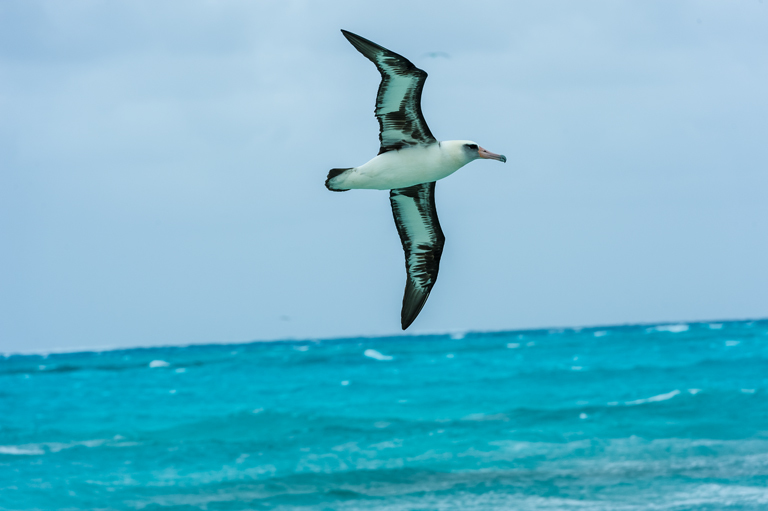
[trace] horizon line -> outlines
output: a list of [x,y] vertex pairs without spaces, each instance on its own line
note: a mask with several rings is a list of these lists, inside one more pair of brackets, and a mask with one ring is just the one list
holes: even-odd
[[356,335],[340,337],[320,338],[301,338],[291,337],[271,339],[254,339],[242,341],[203,342],[199,343],[122,346],[108,346],[55,348],[23,351],[5,351],[1,353],[4,358],[9,358],[13,356],[45,356],[59,354],[98,353],[113,351],[124,351],[138,349],[182,348],[212,346],[242,345],[260,343],[285,343],[342,341],[360,339],[379,339],[401,337],[454,336],[459,339],[474,333],[486,334],[491,333],[507,333],[540,331],[544,330],[551,331],[606,329],[633,326],[693,325],[698,324],[716,324],[742,322],[755,322],[768,321],[768,317],[754,318],[683,321],[672,321],[606,324],[597,325],[558,327],[544,327],[503,330],[453,330],[436,332],[406,333],[399,332],[387,335]]

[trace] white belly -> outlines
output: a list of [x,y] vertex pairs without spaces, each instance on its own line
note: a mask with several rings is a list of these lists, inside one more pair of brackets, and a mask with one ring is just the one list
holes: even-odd
[[456,155],[455,151],[448,151],[439,144],[432,144],[428,146],[417,146],[384,153],[377,156],[368,162],[345,173],[334,180],[334,187],[349,189],[380,189],[384,190],[407,187],[415,185],[439,180],[453,173],[469,161],[460,154]]

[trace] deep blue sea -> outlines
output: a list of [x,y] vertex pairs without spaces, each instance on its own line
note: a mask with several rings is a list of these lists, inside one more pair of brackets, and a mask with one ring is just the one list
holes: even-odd
[[634,326],[196,346],[0,357],[0,510],[581,510],[768,510],[768,320]]

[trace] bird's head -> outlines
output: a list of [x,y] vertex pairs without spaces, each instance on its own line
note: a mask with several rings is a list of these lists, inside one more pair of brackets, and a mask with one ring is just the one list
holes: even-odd
[[495,154],[481,147],[477,143],[470,141],[462,141],[462,149],[470,161],[476,159],[482,158],[483,159],[491,159],[500,161],[505,163],[507,158],[503,155]]

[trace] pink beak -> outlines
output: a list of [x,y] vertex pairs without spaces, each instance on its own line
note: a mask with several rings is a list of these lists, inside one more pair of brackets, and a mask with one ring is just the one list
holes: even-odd
[[503,155],[496,154],[489,151],[479,146],[478,150],[478,154],[479,158],[497,160],[505,163],[507,158]]

